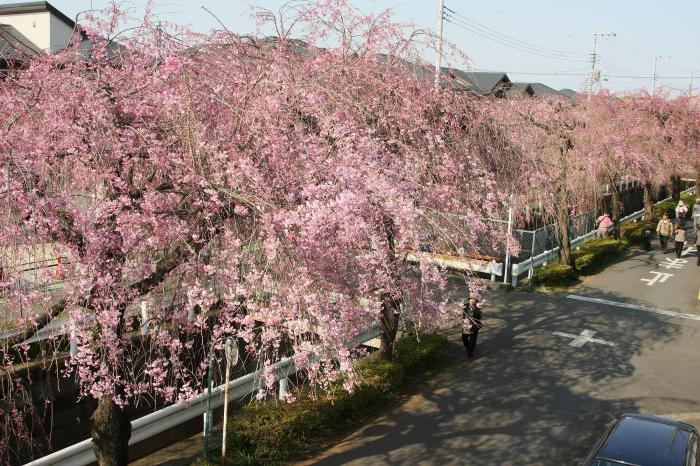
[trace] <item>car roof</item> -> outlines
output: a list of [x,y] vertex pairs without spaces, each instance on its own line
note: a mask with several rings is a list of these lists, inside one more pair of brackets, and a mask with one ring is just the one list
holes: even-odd
[[611,432],[596,457],[628,463],[647,466],[675,466],[684,464],[690,434],[696,430],[688,424],[657,417],[627,414],[622,416],[620,420]]

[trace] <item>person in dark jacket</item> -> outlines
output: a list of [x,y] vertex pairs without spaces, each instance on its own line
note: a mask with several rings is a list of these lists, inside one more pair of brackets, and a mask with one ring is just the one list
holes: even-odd
[[464,305],[462,319],[463,317],[462,330],[462,340],[469,358],[473,357],[475,350],[479,330],[482,326],[482,315],[478,301],[474,298],[470,298],[468,302]]

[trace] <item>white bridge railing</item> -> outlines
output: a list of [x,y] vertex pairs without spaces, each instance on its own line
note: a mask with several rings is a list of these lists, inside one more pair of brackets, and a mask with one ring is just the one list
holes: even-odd
[[[206,392],[185,403],[180,403],[169,406],[132,421],[132,432],[129,445],[137,444],[204,414],[206,410],[207,393]],[[90,438],[26,464],[25,466],[84,466],[97,462],[92,446],[92,439]],[[256,393],[264,385],[262,369],[229,382],[229,400],[241,399]],[[292,358],[288,357],[271,366],[276,381],[284,380],[296,374],[297,370]],[[355,347],[380,336],[380,328],[374,328],[357,336],[348,346]],[[211,408],[214,409],[223,406],[224,400],[225,383],[212,389]]]

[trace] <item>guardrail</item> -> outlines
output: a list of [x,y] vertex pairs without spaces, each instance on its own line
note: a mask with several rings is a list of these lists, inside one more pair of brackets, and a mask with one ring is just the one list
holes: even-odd
[[[559,247],[555,247],[527,260],[517,264],[513,264],[511,271],[512,281],[512,286],[517,286],[518,281],[518,277],[526,272],[528,273],[528,279],[531,279],[535,268],[552,261],[558,256]],[[620,219],[620,224],[636,221],[644,217],[644,210],[640,210],[624,217]],[[594,231],[576,238],[571,241],[571,247],[576,248],[596,234]],[[669,197],[655,203],[655,206],[673,199]],[[693,192],[695,188],[689,188],[681,193],[688,194]]]
[[[206,392],[184,403],[180,403],[169,406],[132,421],[132,432],[129,445],[135,445],[205,413],[207,396]],[[66,448],[25,464],[25,466],[86,466],[95,462],[96,458],[92,446],[91,438]],[[263,368],[229,382],[229,400],[240,399],[255,393],[264,384],[263,378]],[[284,380],[297,373],[292,357],[287,357],[271,366],[276,381]],[[356,336],[347,347],[353,348],[379,336],[380,328],[373,328]],[[224,394],[226,383],[212,389],[211,406],[213,410],[224,405]]]
[[476,272],[491,275],[491,279],[494,280],[496,276],[503,276],[504,263],[500,263],[493,260],[478,260],[465,257],[453,256],[424,252],[417,253],[408,253],[406,257],[407,262],[418,263],[422,261],[440,266],[441,267],[464,272]]

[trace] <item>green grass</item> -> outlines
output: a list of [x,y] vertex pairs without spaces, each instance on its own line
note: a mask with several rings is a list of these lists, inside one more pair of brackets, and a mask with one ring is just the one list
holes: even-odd
[[[415,335],[407,335],[398,339],[395,344],[394,360],[390,362],[368,360],[358,366],[360,380],[353,393],[347,393],[339,382],[330,387],[329,394],[312,400],[308,390],[304,390],[297,401],[291,403],[277,402],[251,403],[233,416],[229,433],[228,451],[226,465],[265,465],[284,464],[313,455],[325,447],[333,440],[352,429],[357,423],[376,416],[379,410],[394,402],[403,395],[406,382],[445,362],[444,354],[449,340],[440,335],[421,335],[417,340]],[[200,460],[199,465],[207,464]]]

